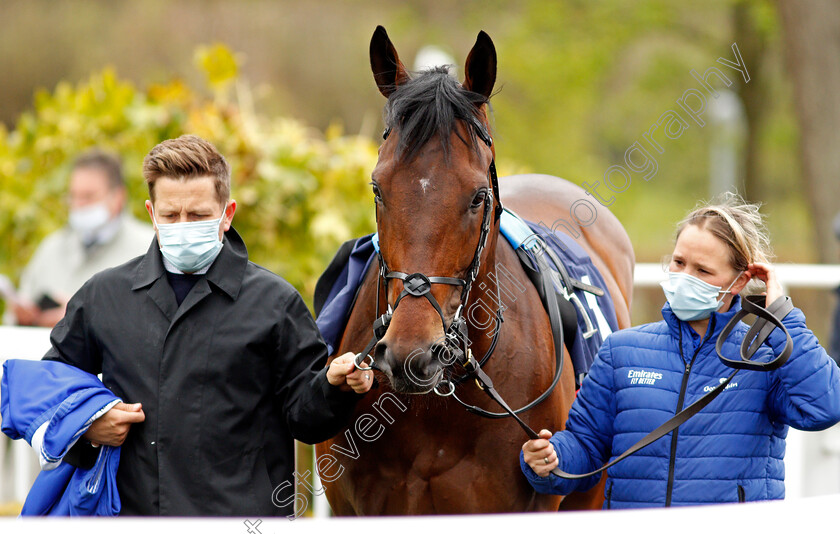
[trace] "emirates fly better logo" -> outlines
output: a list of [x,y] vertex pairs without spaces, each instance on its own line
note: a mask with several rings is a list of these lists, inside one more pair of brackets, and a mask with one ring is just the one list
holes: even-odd
[[628,373],[628,377],[631,385],[655,385],[656,381],[662,379],[662,373],[642,370],[630,370]]

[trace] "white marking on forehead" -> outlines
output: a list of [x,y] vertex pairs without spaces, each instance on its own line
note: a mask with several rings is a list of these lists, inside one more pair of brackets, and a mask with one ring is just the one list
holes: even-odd
[[423,190],[424,195],[426,192],[427,187],[429,184],[429,179],[425,178],[421,179],[420,178],[419,182]]

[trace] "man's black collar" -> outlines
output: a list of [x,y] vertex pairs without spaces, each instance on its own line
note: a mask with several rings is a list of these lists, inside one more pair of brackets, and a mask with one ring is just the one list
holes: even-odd
[[[238,232],[232,226],[224,235],[224,245],[206,274],[207,280],[220,289],[233,299],[237,297],[241,287],[248,262],[247,248]],[[132,289],[135,290],[149,286],[166,273],[156,236],[154,237],[146,254],[136,269]]]

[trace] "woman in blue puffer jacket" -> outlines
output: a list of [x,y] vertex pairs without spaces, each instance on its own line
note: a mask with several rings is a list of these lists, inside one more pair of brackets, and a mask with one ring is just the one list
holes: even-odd
[[[769,244],[758,207],[728,193],[721,202],[696,208],[679,225],[667,281],[662,284],[667,301],[662,311],[664,320],[612,333],[604,342],[570,412],[565,431],[552,434],[547,430],[523,445],[520,461],[523,472],[536,491],[563,495],[589,489],[600,480],[598,475],[583,479],[564,479],[550,473],[556,466],[568,473],[588,473],[616,457],[675,414],[701,397],[733,373],[716,355],[715,342],[726,324],[742,308],[739,295],[752,278],[764,282],[768,306],[784,296],[772,266],[768,262]],[[784,451],[788,426],[803,430],[822,430],[840,421],[840,370],[807,327],[803,313],[795,307],[782,321],[793,341],[793,352],[785,364],[771,372],[741,371],[709,405],[674,431],[607,470],[604,508],[649,507],[779,499],[784,498]],[[753,359],[767,361],[782,352],[787,337],[776,328]],[[731,359],[740,360],[740,345],[749,327],[741,322],[724,343],[721,354]]]

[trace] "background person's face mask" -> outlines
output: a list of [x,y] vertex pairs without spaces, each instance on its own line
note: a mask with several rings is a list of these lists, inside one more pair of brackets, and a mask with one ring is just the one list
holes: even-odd
[[223,245],[219,238],[220,227],[225,216],[225,210],[223,210],[222,216],[215,220],[164,224],[158,224],[155,218],[155,225],[158,231],[159,246],[162,254],[170,263],[183,272],[188,273],[196,272],[210,265],[218,255]]
[[108,208],[104,202],[70,210],[68,222],[70,226],[83,242],[87,244],[95,240],[97,232],[105,226],[110,219]]
[[689,321],[706,319],[723,305],[723,301],[717,299],[720,293],[730,293],[731,288],[740,275],[736,277],[725,291],[719,286],[713,286],[696,277],[680,272],[669,272],[669,279],[660,283],[674,314],[683,321]]

